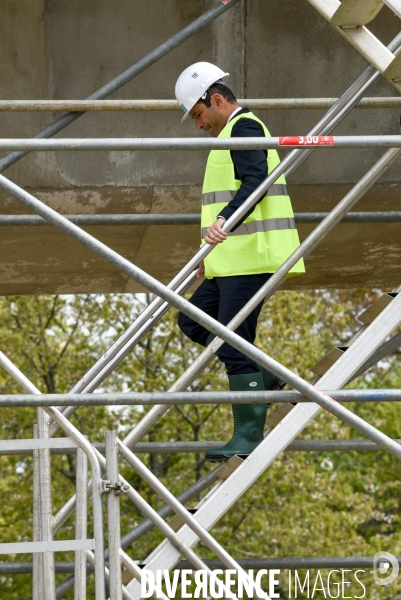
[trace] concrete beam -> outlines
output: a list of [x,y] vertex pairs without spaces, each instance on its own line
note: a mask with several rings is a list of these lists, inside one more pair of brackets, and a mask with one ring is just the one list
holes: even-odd
[[[141,9],[129,0],[120,0],[118,11],[113,0],[21,0],[16,7],[14,0],[3,0],[2,19],[0,97],[4,99],[37,99],[84,98],[215,4],[215,0],[189,3],[185,0],[148,1]],[[172,98],[176,77],[191,61],[208,60],[217,63],[230,72],[230,84],[239,97],[268,98],[339,97],[366,67],[366,63],[305,0],[299,10],[299,0],[256,1],[251,3],[242,2],[120,90],[114,97],[124,100],[151,98],[162,100]],[[206,158],[205,151],[165,153],[151,152],[33,153],[12,167],[5,175],[64,214],[187,213],[200,212],[200,189]],[[107,292],[139,292],[138,286],[51,227],[2,229],[0,244],[0,294]],[[401,245],[398,224],[340,224],[307,260],[307,275],[285,281],[287,287],[392,287],[401,264]],[[125,226],[91,227],[90,232],[166,284],[196,251],[200,240],[197,225],[185,226]],[[339,150],[327,160],[327,154],[315,152],[289,180],[295,212],[327,212],[376,161],[383,152],[375,150]],[[72,137],[169,137],[197,135],[191,122],[181,125],[178,112],[93,113],[84,116],[64,133]],[[368,109],[355,111],[336,129],[335,134],[399,134],[399,109]],[[354,210],[398,210],[401,180],[399,165],[394,165]],[[304,135],[322,113],[318,110],[259,112],[273,134]],[[30,137],[53,120],[52,113],[0,113],[0,137]],[[399,31],[399,22],[386,6],[369,26],[386,45]],[[13,199],[0,195],[0,214],[22,214],[26,211]],[[371,91],[374,96],[395,96],[396,92],[384,79]],[[301,240],[310,232],[312,225],[300,225]]]
[[[136,292],[143,289],[51,226],[44,225],[40,227],[6,227],[1,229],[0,246],[0,294]],[[286,280],[284,289],[326,287],[390,287],[398,285],[397,275],[401,267],[401,248],[398,223],[345,223],[337,226],[307,260],[307,275]],[[170,213],[174,212],[191,213],[199,212],[200,186],[158,186],[138,188],[52,189],[36,191],[37,196],[62,213],[101,214]],[[199,225],[179,225],[139,226],[110,225],[87,227],[88,231],[166,284],[196,252],[199,246]],[[292,184],[290,190],[296,212],[327,212],[344,196],[351,186],[347,184],[309,186]],[[389,211],[398,209],[401,184],[380,183],[376,185],[356,207],[358,211],[371,211],[380,206]],[[13,199],[4,197],[0,203],[2,214],[24,214],[26,210]],[[304,239],[313,228],[312,224],[299,225],[300,238]]]

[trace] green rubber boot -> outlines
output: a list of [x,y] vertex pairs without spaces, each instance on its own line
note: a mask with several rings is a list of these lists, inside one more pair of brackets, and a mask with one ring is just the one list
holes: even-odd
[[[232,409],[234,420],[234,433],[232,438],[223,448],[207,450],[205,459],[211,461],[224,461],[236,455],[243,457],[248,456],[259,444],[263,439],[263,434],[267,410],[267,404],[233,404]],[[229,376],[229,385],[231,391],[260,391],[265,390],[263,375],[261,372],[250,374],[242,374]]]
[[274,390],[279,390],[283,389],[286,384],[285,382],[263,367],[259,365],[259,368],[263,376],[264,386],[265,384],[265,390],[269,391],[269,390],[273,391]]
[[276,376],[272,373],[263,367],[259,365],[259,368],[262,374],[265,388],[265,390],[270,390],[272,387],[276,379]]

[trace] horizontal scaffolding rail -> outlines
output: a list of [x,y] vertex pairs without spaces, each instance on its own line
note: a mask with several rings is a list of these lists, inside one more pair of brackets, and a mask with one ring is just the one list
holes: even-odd
[[89,539],[87,540],[66,540],[34,542],[21,542],[0,544],[0,555],[11,554],[19,554],[34,553],[70,551],[86,550],[95,549],[94,539]]
[[[188,213],[184,214],[73,214],[63,215],[72,223],[83,226],[136,225],[181,225],[200,224],[201,216],[199,213]],[[367,223],[371,222],[378,223],[394,223],[401,222],[401,211],[387,211],[371,212],[361,212],[349,213],[343,217],[341,223]],[[40,216],[34,215],[0,215],[0,226],[40,226],[45,225],[50,226],[48,222]],[[329,213],[312,212],[308,213],[294,213],[295,220],[298,224],[317,223],[321,222],[327,217]]]
[[[350,439],[352,440],[298,440],[290,443],[283,452],[292,451],[300,452],[311,451],[317,452],[336,451],[375,451],[382,450],[382,448],[370,440]],[[229,440],[221,442],[149,442],[137,443],[135,446],[135,453],[163,454],[178,453],[203,453],[210,449],[223,447]],[[394,441],[401,445],[401,439],[395,439]],[[76,449],[72,447],[72,452],[76,453]]]
[[[131,405],[141,406],[183,404],[216,404],[263,403],[274,404],[302,402],[311,402],[297,391],[283,391],[235,392],[168,392],[92,393],[68,394],[16,394],[0,395],[0,407],[33,407],[62,406],[97,406],[106,405],[110,406]],[[401,389],[374,389],[360,390],[351,389],[347,390],[337,390],[324,392],[339,402],[388,402],[401,401]]]
[[[142,100],[0,100],[0,111],[24,111],[28,112],[45,111],[65,111],[84,112],[95,111],[99,112],[110,111],[182,111],[176,100],[140,99]],[[281,98],[279,99],[237,99],[238,105],[243,105],[253,110],[282,110],[293,109],[297,110],[320,109],[329,109],[339,98]],[[374,109],[401,109],[401,97],[369,97],[362,99],[355,108]]]
[[[290,443],[283,452],[291,451],[300,452],[311,451],[315,452],[362,451],[378,451],[384,449],[372,441],[368,440],[350,439],[352,440],[298,440]],[[203,453],[211,449],[215,449],[223,447],[229,440],[219,442],[210,442],[206,441],[188,442],[138,442],[135,446],[135,453],[140,454],[164,454],[187,453]],[[25,440],[7,440],[0,442],[0,456],[28,456],[33,454],[33,450],[24,444]],[[50,447],[50,454],[76,454],[78,448],[72,443],[68,444],[70,445]],[[105,453],[105,445],[101,443],[93,443],[94,448],[103,454]],[[394,441],[401,445],[401,439],[395,439]]]
[[239,138],[101,138],[33,139],[29,138],[21,139],[0,139],[0,151],[121,151],[198,150],[227,149],[231,150],[246,149],[276,149],[281,147],[292,148],[370,148],[374,147],[383,148],[401,148],[401,135],[332,136],[306,136],[288,136],[264,138],[247,137]]

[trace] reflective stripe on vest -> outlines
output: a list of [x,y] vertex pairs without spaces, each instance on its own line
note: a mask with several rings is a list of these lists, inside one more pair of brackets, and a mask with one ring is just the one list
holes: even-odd
[[[224,191],[210,192],[202,194],[202,205],[206,205],[218,203],[229,203],[233,199],[237,192],[237,190],[232,191],[230,190],[226,190]],[[273,184],[267,191],[264,196],[288,196],[288,190],[286,184]]]
[[[230,236],[253,234],[254,233],[262,233],[270,231],[286,230],[291,229],[296,229],[296,224],[294,218],[274,218],[270,219],[266,219],[261,221],[254,221],[247,223],[243,223],[234,231],[229,233]],[[202,239],[205,239],[207,229],[206,227],[202,229]]]

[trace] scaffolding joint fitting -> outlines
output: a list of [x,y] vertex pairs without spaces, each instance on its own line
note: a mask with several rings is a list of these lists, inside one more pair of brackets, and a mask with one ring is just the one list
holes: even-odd
[[100,490],[102,494],[106,493],[110,493],[113,489],[114,490],[116,495],[120,495],[122,493],[128,493],[130,487],[129,484],[125,483],[117,482],[113,484],[108,480],[102,480],[101,483],[101,490]]

